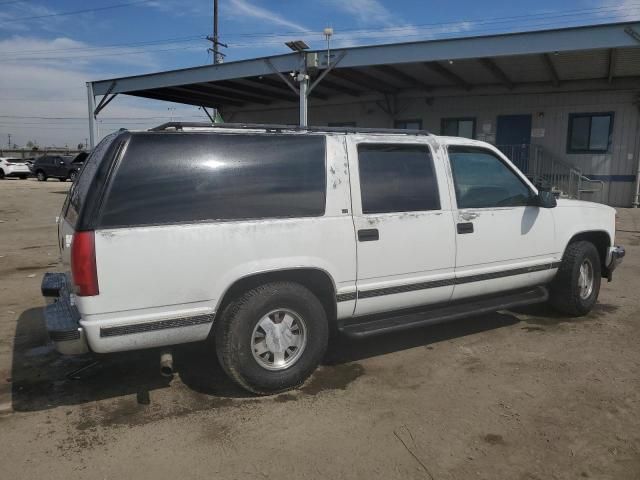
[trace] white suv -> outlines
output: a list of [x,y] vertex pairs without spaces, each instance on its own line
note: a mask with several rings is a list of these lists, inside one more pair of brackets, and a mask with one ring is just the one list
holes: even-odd
[[[110,352],[165,346],[212,339],[224,370],[242,387],[262,395],[297,387],[312,373],[322,359],[332,329],[352,337],[362,337],[548,300],[567,315],[586,315],[597,301],[601,277],[610,278],[625,250],[614,245],[615,210],[604,205],[556,198],[538,189],[495,147],[479,141],[435,136],[422,132],[242,125],[204,126],[171,124],[146,132],[119,131],[104,139],[91,154],[65,202],[58,227],[62,261],[71,268],[67,274],[46,274],[42,287],[43,294],[58,299],[44,311],[49,334],[61,353]],[[171,370],[171,355],[163,355],[164,367]]]
[[30,169],[24,160],[18,158],[0,157],[0,179],[3,179],[11,177],[17,177],[21,179],[26,179],[31,173]]

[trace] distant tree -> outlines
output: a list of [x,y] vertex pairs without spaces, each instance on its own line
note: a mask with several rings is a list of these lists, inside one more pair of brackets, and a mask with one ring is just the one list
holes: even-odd
[[35,145],[33,141],[29,140],[26,144],[26,147],[29,148],[33,148]]
[[84,148],[84,143],[78,143],[77,148],[79,150],[83,150]]

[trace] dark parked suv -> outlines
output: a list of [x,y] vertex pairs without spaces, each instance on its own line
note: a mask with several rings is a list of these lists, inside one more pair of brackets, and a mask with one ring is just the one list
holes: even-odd
[[82,152],[75,157],[56,155],[45,155],[37,159],[31,168],[38,181],[46,181],[49,177],[57,178],[61,181],[65,181],[69,179],[74,182],[80,170],[87,155],[85,152]]

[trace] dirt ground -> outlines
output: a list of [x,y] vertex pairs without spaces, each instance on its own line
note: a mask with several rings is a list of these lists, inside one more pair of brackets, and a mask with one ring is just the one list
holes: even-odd
[[433,327],[362,341],[338,339],[332,346],[324,365],[301,390],[268,398],[253,398],[229,382],[218,367],[214,352],[207,344],[184,345],[173,353],[178,373],[171,381],[159,375],[158,353],[150,351],[101,357],[96,365],[90,357],[62,358],[48,344],[42,317],[41,276],[58,265],[55,220],[70,183],[7,180],[0,183],[0,479],[222,478],[227,479],[311,478],[494,479],[640,479],[640,284],[640,216],[637,211],[619,209],[618,242],[627,247],[627,256],[613,283],[604,284],[597,309],[584,319],[568,320],[543,307],[486,315]]

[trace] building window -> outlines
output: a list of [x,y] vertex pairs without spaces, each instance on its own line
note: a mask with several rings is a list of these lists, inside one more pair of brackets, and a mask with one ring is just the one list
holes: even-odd
[[422,130],[422,120],[396,120],[394,123],[394,128],[399,129],[418,130]]
[[475,118],[467,117],[469,118],[443,118],[441,122],[441,134],[448,136],[462,137],[471,139],[475,138],[476,122]]
[[354,121],[347,121],[345,122],[330,122],[328,123],[328,127],[356,127],[356,122]]
[[613,126],[613,113],[589,113],[585,114],[571,114],[569,117],[569,122],[567,146],[567,153],[605,153],[609,151]]
[[440,210],[440,202],[437,184],[430,149],[425,145],[371,144],[359,144],[358,149],[358,162],[362,207],[363,214]]

